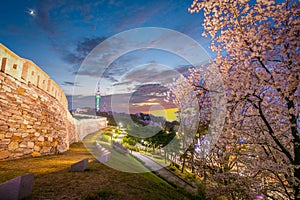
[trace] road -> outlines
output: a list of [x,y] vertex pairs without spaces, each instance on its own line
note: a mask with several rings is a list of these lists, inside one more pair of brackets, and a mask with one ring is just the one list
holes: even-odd
[[164,179],[168,182],[172,183],[178,186],[179,187],[184,189],[191,193],[196,194],[197,192],[197,188],[190,183],[178,176],[173,172],[164,167],[147,156],[142,154],[138,152],[132,152],[132,155],[142,162],[144,165],[146,167],[153,172]]

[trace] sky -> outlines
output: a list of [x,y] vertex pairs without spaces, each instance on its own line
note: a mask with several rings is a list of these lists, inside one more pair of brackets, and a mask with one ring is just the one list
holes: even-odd
[[[190,14],[187,10],[193,0],[157,0],[147,1],[131,0],[127,1],[105,0],[86,1],[82,0],[4,0],[0,8],[0,42],[18,55],[33,61],[49,75],[64,91],[70,102],[69,107],[94,107],[94,94],[99,86],[103,101],[106,109],[113,109],[125,112],[146,112],[165,109],[172,109],[176,106],[164,101],[164,94],[168,89],[168,84],[182,74],[186,73],[191,64],[192,56],[197,56],[199,63],[193,61],[192,64],[200,64],[205,62],[212,54],[208,47],[210,43],[209,39],[201,37],[203,30],[201,25],[203,21],[201,14]],[[195,49],[189,47],[194,45],[193,40],[203,48],[201,53],[190,56]],[[116,102],[111,106],[110,101]]]

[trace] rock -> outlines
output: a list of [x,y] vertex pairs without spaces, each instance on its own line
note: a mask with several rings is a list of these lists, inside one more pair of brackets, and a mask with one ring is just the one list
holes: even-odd
[[11,151],[15,150],[16,149],[19,147],[18,142],[11,142],[8,146],[8,150]]
[[[9,127],[6,125],[1,125],[0,127],[0,131],[7,131]],[[2,113],[1,112],[1,114],[2,114]]]
[[28,142],[27,145],[27,147],[32,149],[34,146],[34,142]]
[[0,160],[4,159],[9,157],[10,154],[9,151],[0,151]]
[[50,136],[48,136],[48,141],[51,142],[53,141],[53,138]]
[[25,155],[31,154],[33,150],[31,149],[24,149],[23,152],[24,156]]
[[34,157],[38,157],[42,155],[38,152],[36,151],[32,153],[31,156]]
[[52,144],[53,147],[56,147],[58,144],[57,140],[56,142],[55,140]]
[[6,133],[5,137],[7,138],[11,138],[13,134],[11,132],[7,132],[9,133]]
[[51,150],[51,147],[43,147],[41,151],[41,153],[42,153],[45,154],[43,153],[49,154]]
[[23,88],[19,88],[15,91],[19,94],[22,95],[24,95],[26,90]]
[[61,144],[57,146],[57,150],[61,153],[67,151],[67,146],[65,144]]
[[19,148],[20,147],[22,148],[27,147],[27,142],[22,142],[19,144]]
[[21,138],[22,134],[23,133],[17,132],[16,133],[15,131],[14,136],[17,136],[21,142],[21,140],[23,140],[22,136]]
[[40,151],[40,147],[35,145],[33,149],[35,150],[33,151]]
[[1,142],[1,144],[3,144],[7,145],[11,142],[10,139],[2,139]]
[[87,158],[85,159],[84,159],[72,165],[71,166],[71,172],[73,172],[84,171],[88,169],[88,158]]
[[23,141],[23,138],[19,136],[18,136],[15,134],[11,139],[12,142],[19,142]]
[[17,177],[6,182],[1,184],[0,187],[0,196],[2,200],[13,200],[26,199],[31,197],[33,182],[34,178],[34,174],[32,172],[31,174],[27,174],[22,176]]
[[39,141],[43,142],[44,141],[44,137],[43,136],[39,136],[38,141]]
[[28,137],[29,133],[25,132],[26,133],[22,133],[22,138],[24,138]]

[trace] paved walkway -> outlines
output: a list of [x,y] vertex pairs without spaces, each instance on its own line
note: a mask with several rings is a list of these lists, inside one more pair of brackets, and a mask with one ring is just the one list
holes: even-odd
[[132,155],[141,161],[144,165],[146,167],[152,171],[159,176],[163,178],[169,182],[174,184],[181,188],[182,188],[194,194],[198,193],[197,192],[197,188],[190,183],[178,176],[173,172],[164,167],[147,156],[142,154],[138,152],[132,152]]

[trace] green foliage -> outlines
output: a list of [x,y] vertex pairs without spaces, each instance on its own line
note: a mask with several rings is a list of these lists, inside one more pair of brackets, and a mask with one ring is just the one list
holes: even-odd
[[170,166],[170,170],[175,172],[177,169],[175,166]]
[[139,139],[129,135],[126,135],[123,139],[123,144],[126,144],[124,145],[128,144],[128,146],[135,146],[137,144],[138,140]]
[[203,182],[201,182],[198,186],[198,194],[200,198],[205,199],[206,199],[205,195],[206,197],[206,184]]

